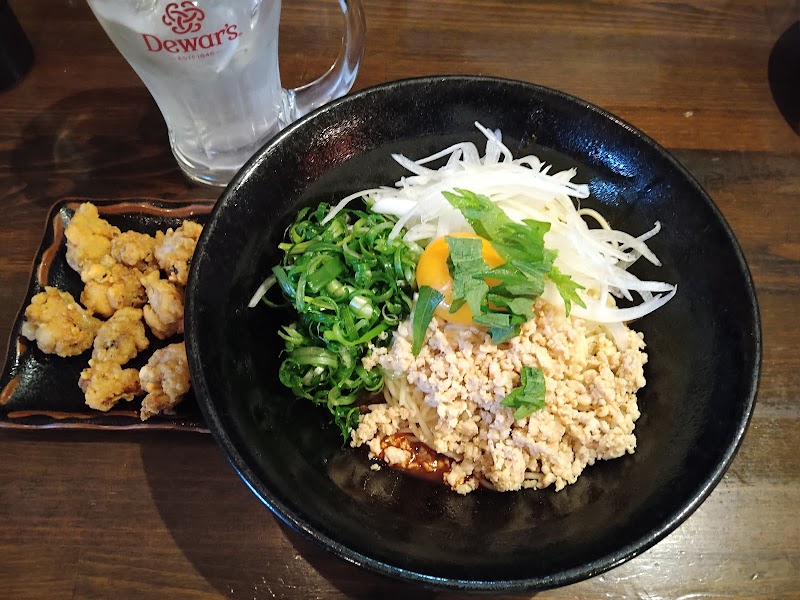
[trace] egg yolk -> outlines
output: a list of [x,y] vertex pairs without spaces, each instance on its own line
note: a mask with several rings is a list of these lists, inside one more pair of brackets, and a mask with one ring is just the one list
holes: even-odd
[[[465,325],[472,324],[473,314],[469,307],[465,304],[453,313],[449,312],[452,299],[453,280],[449,272],[447,263],[449,256],[449,249],[445,237],[440,237],[430,243],[425,249],[418,262],[416,270],[416,280],[419,287],[426,285],[439,291],[445,297],[434,312],[436,316],[450,322]],[[471,233],[454,233],[449,236],[482,239],[482,257],[491,269],[505,262],[496,251],[489,241]],[[487,284],[492,285],[488,279]]]

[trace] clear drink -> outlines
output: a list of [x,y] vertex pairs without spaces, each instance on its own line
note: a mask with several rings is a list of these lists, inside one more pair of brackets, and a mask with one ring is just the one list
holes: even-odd
[[348,26],[343,50],[333,70],[311,85],[295,91],[281,89],[278,62],[278,34],[281,0],[188,0],[167,2],[163,0],[88,0],[89,5],[111,40],[141,78],[158,104],[168,127],[171,147],[180,166],[189,177],[197,181],[225,185],[253,153],[283,127],[309,110],[347,92],[352,85],[363,51],[364,21],[359,2],[344,4]]

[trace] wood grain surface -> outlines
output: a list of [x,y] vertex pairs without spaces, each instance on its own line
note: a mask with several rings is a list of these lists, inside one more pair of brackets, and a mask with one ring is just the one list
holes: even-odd
[[[797,61],[800,2],[783,0],[665,1],[367,0],[368,46],[355,89],[394,79],[427,74],[474,73],[522,79],[563,90],[606,108],[668,147],[710,193],[738,237],[755,279],[763,324],[764,355],[756,412],[738,456],[713,494],[679,529],[641,556],[599,577],[537,595],[543,598],[800,598],[800,303],[800,144],[791,115],[800,98],[773,97],[772,88],[796,93],[800,62],[783,62],[774,49],[784,47]],[[282,526],[243,485],[208,435],[174,432],[0,431],[0,597],[9,599],[170,598],[178,599],[363,598],[445,598],[374,576],[329,555]],[[36,64],[21,84],[0,94],[0,339],[4,346],[23,298],[50,207],[63,197],[196,199],[217,197],[218,191],[189,184],[180,174],[168,146],[164,123],[148,92],[105,35],[83,0],[10,0],[10,4],[35,47]],[[341,23],[337,2],[285,0],[281,30],[281,63],[284,85],[296,86],[321,74],[335,57]]]

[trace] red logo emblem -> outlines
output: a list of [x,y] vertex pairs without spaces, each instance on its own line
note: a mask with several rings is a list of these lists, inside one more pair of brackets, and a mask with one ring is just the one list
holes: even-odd
[[162,20],[164,24],[170,27],[175,34],[184,34],[196,32],[201,29],[201,23],[205,18],[205,14],[203,10],[196,6],[190,0],[185,0],[179,3],[175,2],[167,4]]

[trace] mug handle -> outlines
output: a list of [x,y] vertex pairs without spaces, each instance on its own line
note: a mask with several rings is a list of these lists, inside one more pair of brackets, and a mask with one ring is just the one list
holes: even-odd
[[345,31],[337,59],[327,72],[314,81],[297,88],[290,89],[282,88],[283,110],[283,119],[287,125],[300,117],[330,101],[346,94],[353,86],[364,52],[366,25],[364,10],[361,0],[339,0],[345,22]]

